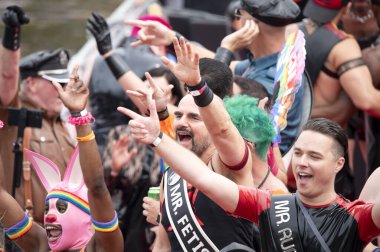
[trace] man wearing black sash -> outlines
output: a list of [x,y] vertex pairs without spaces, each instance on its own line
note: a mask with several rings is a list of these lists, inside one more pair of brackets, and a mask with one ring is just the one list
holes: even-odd
[[[193,57],[189,48],[188,54],[183,37],[179,42],[175,40],[175,45],[178,63],[174,65],[163,59],[176,77],[188,84],[189,94],[180,101],[178,109],[175,113],[174,126],[177,142],[184,147],[190,150],[199,157],[212,173],[221,174],[232,179],[237,183],[250,187],[260,187],[272,190],[281,190],[286,191],[286,187],[276,178],[271,174],[266,161],[266,154],[270,143],[273,137],[273,130],[264,132],[260,139],[257,136],[258,128],[250,127],[243,134],[248,132],[247,137],[250,142],[245,141],[232,121],[220,98],[215,98],[211,89],[221,90],[217,88],[223,87],[224,93],[218,93],[222,98],[231,91],[232,83],[232,74],[227,65],[212,59],[202,59],[199,68],[197,60],[189,61]],[[254,227],[245,220],[229,216],[203,193],[193,186],[187,187],[186,181],[182,179],[170,168],[165,172],[164,183],[164,197],[162,209],[162,219],[155,251],[171,250],[176,251],[254,251],[252,231]],[[267,118],[265,112],[258,108],[256,103],[256,109],[261,111],[251,121],[259,120],[263,117]],[[208,96],[209,103],[198,103],[197,96],[201,97]],[[159,144],[161,137],[152,140],[154,146]],[[125,114],[132,117],[129,110],[121,109]],[[150,107],[150,115],[155,114]],[[272,127],[268,119],[265,123]],[[132,135],[136,137],[136,132],[132,131]]]
[[[164,158],[176,173],[201,191],[225,210],[236,216],[242,217],[259,224],[262,241],[263,251],[362,251],[364,246],[374,238],[380,235],[380,202],[368,203],[359,200],[351,202],[336,194],[334,187],[335,177],[345,162],[344,155],[347,150],[347,138],[342,128],[337,124],[326,119],[315,119],[310,121],[304,126],[301,134],[295,144],[292,162],[293,171],[296,175],[296,180],[298,191],[295,195],[274,196],[269,192],[250,187],[239,186],[232,181],[210,170],[199,158],[167,136],[161,134],[157,117],[151,114],[149,120],[138,115],[128,112],[133,119],[130,123],[138,139],[145,143],[156,143],[155,151]],[[149,132],[142,137],[138,138],[138,133],[142,128]],[[150,101],[151,112],[156,112],[154,103]]]

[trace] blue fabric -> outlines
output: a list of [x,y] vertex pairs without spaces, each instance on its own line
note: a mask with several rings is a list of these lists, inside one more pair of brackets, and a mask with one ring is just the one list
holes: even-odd
[[[275,72],[276,74],[276,67],[278,55],[280,53],[276,53],[260,58],[254,59],[252,55],[249,56],[249,58],[237,64],[235,68],[235,75],[240,76],[247,78],[252,79],[263,85],[271,96],[273,95]],[[286,153],[290,148],[296,139],[300,131],[300,126],[302,111],[303,88],[304,84],[298,91],[296,97],[296,98],[291,109],[288,113],[287,127],[281,131],[281,142],[279,146],[281,153]],[[306,78],[307,77],[303,78],[303,83],[305,82]]]

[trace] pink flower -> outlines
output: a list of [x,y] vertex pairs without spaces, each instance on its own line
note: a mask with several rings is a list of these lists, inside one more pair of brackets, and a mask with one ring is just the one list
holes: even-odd
[[3,128],[4,127],[4,123],[0,120],[0,128]]

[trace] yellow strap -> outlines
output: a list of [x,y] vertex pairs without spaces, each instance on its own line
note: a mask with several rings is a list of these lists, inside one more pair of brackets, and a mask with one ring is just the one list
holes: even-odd
[[95,135],[93,131],[90,131],[92,132],[87,135],[88,136],[80,137],[76,137],[76,139],[80,142],[87,142],[92,140],[95,139]]

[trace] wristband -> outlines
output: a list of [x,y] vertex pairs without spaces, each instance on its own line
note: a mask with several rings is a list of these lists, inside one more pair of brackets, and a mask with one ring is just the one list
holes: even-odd
[[87,142],[92,140],[95,139],[95,135],[93,131],[92,131],[86,136],[80,137],[76,137],[77,141],[80,142]]
[[71,112],[71,116],[74,117],[83,117],[84,116],[89,112],[85,109],[79,112]]
[[156,147],[161,143],[163,135],[162,131],[161,130],[158,136],[152,143],[150,146],[152,147]]
[[111,55],[105,58],[105,60],[108,66],[115,77],[117,79],[118,79],[124,74],[130,70],[130,68],[126,62],[121,57],[121,56],[115,53],[112,53]]
[[160,121],[166,120],[169,116],[169,113],[167,107],[162,111],[158,112],[157,113]]
[[193,96],[194,100],[194,101],[198,107],[205,107],[209,105],[212,101],[214,96],[213,91],[208,87],[207,82],[202,79],[200,83],[198,85],[194,86],[190,86],[186,85],[187,88],[190,94]]
[[228,66],[229,66],[233,56],[233,53],[229,50],[223,47],[218,47],[216,51],[216,53],[214,59],[224,63]]
[[114,217],[111,221],[107,222],[102,222],[96,221],[91,215],[91,220],[93,228],[97,231],[101,232],[105,232],[107,233],[115,231],[119,227],[118,224],[118,217],[116,211],[114,211]]
[[68,117],[68,123],[76,126],[85,125],[85,124],[94,123],[95,121],[95,119],[90,112],[88,112],[84,115],[83,116],[79,116],[77,115],[83,112],[83,111],[81,112],[75,113],[74,112],[75,116],[71,115]]
[[15,27],[5,26],[5,29],[2,43],[4,48],[14,51],[18,50],[20,47],[20,27]]
[[5,233],[10,239],[14,240],[19,238],[26,234],[32,227],[33,222],[31,220],[25,212],[24,218],[21,221],[10,227],[4,229]]

